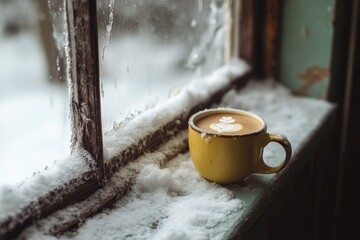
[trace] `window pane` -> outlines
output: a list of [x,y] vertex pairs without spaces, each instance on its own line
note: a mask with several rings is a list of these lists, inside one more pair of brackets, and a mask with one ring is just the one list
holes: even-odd
[[134,117],[140,112],[152,107],[157,103],[165,100],[178,92],[185,83],[195,76],[207,75],[214,69],[222,65],[224,56],[224,1],[214,0],[125,0],[121,1],[107,0],[98,1],[98,15],[101,64],[101,76],[103,84],[102,110],[104,133],[117,126],[126,119]]
[[[48,1],[38,1],[24,0],[22,1],[0,1],[0,111],[1,115],[0,122],[0,185],[16,183],[51,165],[54,161],[68,156],[70,151],[69,109],[67,85],[63,75],[64,69],[61,55],[58,50],[64,46],[54,44],[52,18],[49,13]],[[61,15],[64,12],[59,10],[57,14]]]

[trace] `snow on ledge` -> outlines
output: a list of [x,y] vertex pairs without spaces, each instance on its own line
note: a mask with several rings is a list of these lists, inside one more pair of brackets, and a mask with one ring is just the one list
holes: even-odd
[[35,173],[33,176],[16,185],[4,185],[0,186],[0,222],[10,216],[14,216],[22,210],[22,208],[27,206],[31,203],[36,203],[39,198],[44,196],[58,187],[68,183],[73,179],[78,177],[82,174],[92,170],[92,166],[96,163],[89,153],[82,149],[79,148],[74,151],[70,157],[56,161],[48,168],[40,172]]
[[[111,209],[101,213],[89,219],[71,237],[63,236],[59,239],[102,239],[106,240],[123,239],[223,239],[232,219],[241,217],[247,207],[251,206],[251,202],[246,202],[241,199],[241,195],[237,198],[234,193],[222,185],[212,183],[201,178],[195,169],[188,154],[181,154],[163,166],[156,163],[160,153],[146,155],[140,159],[144,164],[138,164],[140,173],[132,190]],[[227,93],[219,107],[231,107],[251,111],[263,117],[268,125],[268,131],[272,133],[281,133],[287,136],[293,147],[293,153],[298,152],[302,144],[307,138],[319,125],[328,112],[332,109],[332,105],[325,101],[292,96],[289,91],[277,83],[270,81],[263,82],[250,82],[247,87],[239,91],[232,90]],[[238,188],[248,189],[252,178],[260,178],[267,182],[276,179],[276,174],[263,175],[258,173],[247,178]],[[54,239],[38,231],[34,230],[22,235],[27,239]],[[276,162],[279,157],[277,151],[271,150],[266,153],[270,162]],[[121,173],[116,177],[121,178]]]

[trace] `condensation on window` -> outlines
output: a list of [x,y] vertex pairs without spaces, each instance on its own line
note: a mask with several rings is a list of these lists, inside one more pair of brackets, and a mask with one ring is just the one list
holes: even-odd
[[0,1],[0,117],[0,186],[4,184],[15,184],[52,165],[54,161],[67,157],[70,153],[70,129],[69,112],[68,89],[66,78],[64,46],[64,28],[65,20],[64,1],[49,1],[13,0],[11,1]]
[[98,4],[98,23],[100,54],[100,69],[102,85],[102,121],[105,134],[111,130],[117,128],[142,112],[171,97],[181,90],[182,86],[193,78],[209,74],[215,69],[223,65],[224,59],[225,12],[223,0],[125,0],[121,1],[107,0],[100,0]]

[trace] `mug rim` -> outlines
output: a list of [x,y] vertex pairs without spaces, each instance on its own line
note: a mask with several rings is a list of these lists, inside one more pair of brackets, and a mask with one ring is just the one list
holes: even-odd
[[[267,129],[267,125],[263,118],[251,112],[246,111],[238,109],[230,108],[218,108],[216,109],[207,109],[200,111],[196,113],[191,116],[188,123],[191,128],[197,132],[201,134],[204,133],[207,135],[219,137],[230,138],[248,136],[256,135],[266,130]],[[240,134],[226,134],[208,132],[204,130],[199,128],[195,125],[194,120],[207,113],[213,113],[211,112],[215,112],[224,113],[222,112],[231,113],[239,113],[246,116],[253,118],[261,122],[263,126],[258,130],[253,132]]]

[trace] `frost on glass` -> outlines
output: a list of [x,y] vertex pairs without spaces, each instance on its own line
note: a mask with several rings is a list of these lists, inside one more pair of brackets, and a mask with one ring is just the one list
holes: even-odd
[[52,165],[55,160],[62,159],[68,156],[70,152],[70,132],[68,91],[64,61],[66,57],[64,51],[65,44],[64,33],[64,1],[49,1],[15,0],[10,1],[0,0],[0,117],[0,185],[17,183],[31,176],[36,172],[41,171]]
[[103,93],[102,106],[103,129],[105,133],[117,128],[129,119],[178,93],[184,84],[189,81],[195,76],[201,76],[209,74],[215,69],[223,65],[224,53],[224,0],[124,0],[120,1],[108,0],[97,1],[100,50],[100,69]]

